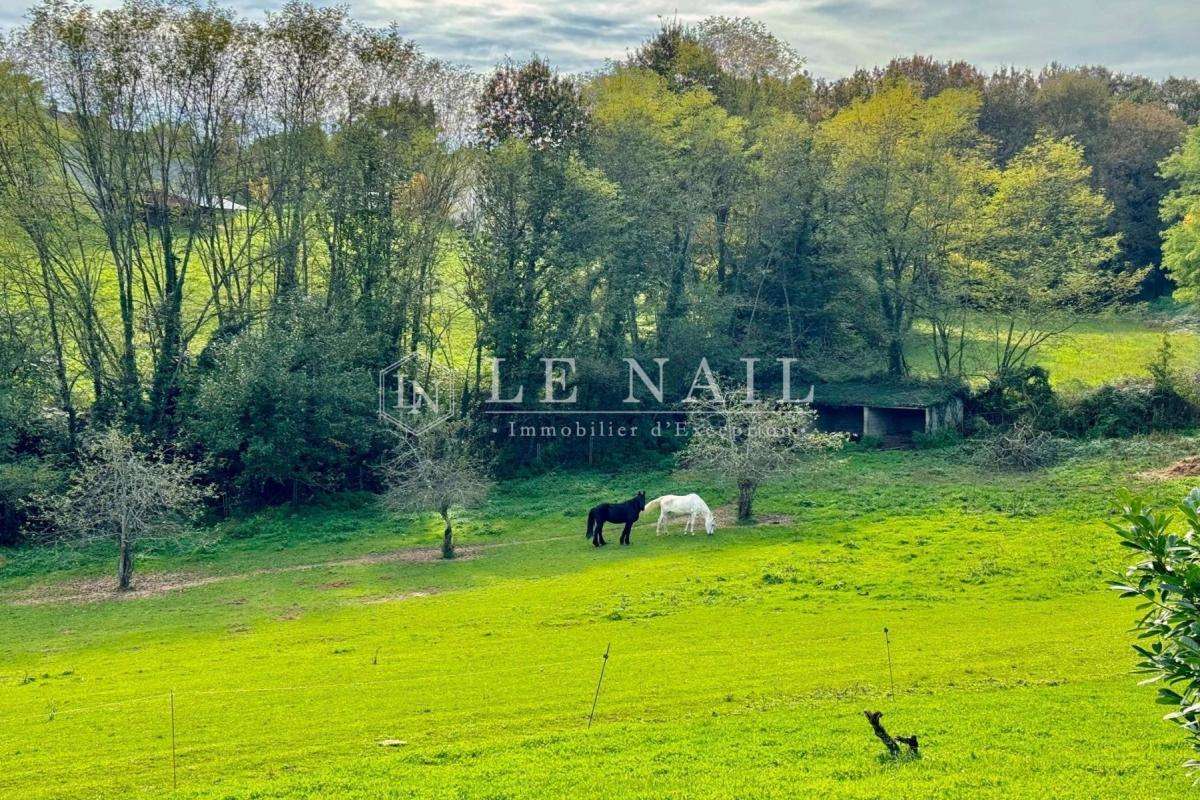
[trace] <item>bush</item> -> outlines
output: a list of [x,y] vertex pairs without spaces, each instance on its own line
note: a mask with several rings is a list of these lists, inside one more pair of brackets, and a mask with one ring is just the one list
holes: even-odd
[[1052,464],[1059,455],[1059,444],[1050,433],[1036,429],[1029,421],[1021,421],[1008,428],[999,430],[981,439],[978,454],[979,463],[987,466],[1019,470],[1033,470]]
[[[1137,553],[1140,560],[1128,568],[1123,580],[1110,584],[1123,597],[1139,600],[1141,617],[1137,625],[1139,643],[1132,646],[1139,657],[1138,670],[1148,676],[1145,683],[1158,683],[1158,702],[1176,709],[1165,717],[1183,728],[1196,749],[1200,752],[1200,675],[1196,671],[1197,645],[1196,632],[1200,627],[1200,521],[1193,503],[1186,501],[1177,506],[1186,528],[1176,533],[1172,514],[1149,507],[1137,498],[1122,497],[1119,523],[1110,523],[1124,545]],[[1200,766],[1200,761],[1193,760],[1186,764],[1193,769]]]
[[1143,380],[1107,384],[1081,396],[1068,404],[1063,415],[1062,428],[1073,435],[1103,437],[1125,437],[1153,432],[1184,429],[1196,425],[1197,413],[1195,403],[1174,384]]
[[967,409],[969,415],[994,427],[1005,427],[1019,420],[1026,420],[1035,427],[1044,430],[1053,430],[1058,426],[1061,409],[1059,401],[1050,384],[1048,372],[1041,366],[1026,366],[1001,376],[993,376],[984,388],[969,398]]
[[10,462],[0,462],[0,546],[13,546],[20,543],[40,516],[38,498],[51,495],[62,488],[65,482],[65,474],[46,460],[32,457],[22,457]]

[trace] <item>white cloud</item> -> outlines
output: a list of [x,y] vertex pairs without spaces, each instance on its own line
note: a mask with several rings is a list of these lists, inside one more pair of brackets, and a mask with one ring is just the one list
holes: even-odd
[[[1193,41],[1200,28],[1200,4],[1193,0],[1158,0],[1133,4],[1127,0],[1014,0],[1003,4],[990,0],[748,0],[707,3],[674,1],[664,6],[644,0],[473,0],[349,0],[353,15],[370,24],[396,23],[431,54],[485,69],[509,56],[521,58],[537,52],[565,70],[580,71],[602,66],[607,59],[620,59],[657,29],[659,15],[694,21],[713,14],[756,17],[797,48],[817,76],[842,76],[857,66],[874,66],[901,54],[926,53],[941,59],[964,59],[986,69],[1009,64],[1039,68],[1052,60],[1067,64],[1102,63],[1115,69],[1165,77],[1170,74],[1200,76],[1200,50]],[[283,0],[235,0],[252,17]],[[22,12],[6,8],[0,12],[0,25],[19,23]],[[113,5],[115,0],[99,0],[98,5]]]

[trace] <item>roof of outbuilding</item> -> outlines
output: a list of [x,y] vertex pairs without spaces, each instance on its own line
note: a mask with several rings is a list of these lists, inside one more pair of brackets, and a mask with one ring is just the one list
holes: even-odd
[[818,384],[814,385],[813,400],[814,405],[849,406],[863,405],[875,407],[908,408],[923,408],[944,403],[955,397],[962,397],[966,390],[962,384],[945,382],[881,380],[860,380]]

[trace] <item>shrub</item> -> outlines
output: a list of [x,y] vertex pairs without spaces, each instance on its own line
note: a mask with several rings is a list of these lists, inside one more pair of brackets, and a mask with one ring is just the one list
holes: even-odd
[[[1140,658],[1138,670],[1149,676],[1146,682],[1160,683],[1158,702],[1176,708],[1165,717],[1186,730],[1196,749],[1200,752],[1200,673],[1196,671],[1197,656],[1200,651],[1195,632],[1200,629],[1200,518],[1192,505],[1185,501],[1179,507],[1187,532],[1173,533],[1173,515],[1145,505],[1140,499],[1126,496],[1122,500],[1118,523],[1110,523],[1124,545],[1138,553],[1141,559],[1127,569],[1124,579],[1110,584],[1123,597],[1141,600],[1142,615],[1138,623],[1139,643],[1132,646]],[[1192,760],[1186,765],[1193,768],[1200,766],[1200,761]]]
[[1124,437],[1152,432],[1184,429],[1196,424],[1198,415],[1194,393],[1183,384],[1173,366],[1173,352],[1169,337],[1164,335],[1155,358],[1147,367],[1152,378],[1105,385],[1082,395],[1067,406],[1063,421],[1064,429],[1074,434],[1102,437]]
[[47,460],[31,457],[22,457],[10,462],[0,462],[0,546],[12,546],[20,543],[39,517],[40,508],[37,498],[51,495],[63,486],[65,475]]
[[1019,420],[1026,420],[1039,429],[1052,430],[1057,427],[1061,410],[1059,401],[1050,384],[1048,372],[1041,366],[1026,366],[989,379],[988,384],[969,399],[967,411],[970,415],[992,426],[1004,427]]
[[1020,421],[1006,429],[999,429],[990,435],[981,438],[978,452],[978,460],[984,465],[1007,469],[1026,470],[1038,469],[1054,462],[1059,454],[1059,444],[1050,433],[1036,429],[1029,421]]
[[1195,424],[1197,419],[1196,408],[1192,400],[1173,383],[1161,384],[1151,381],[1142,380],[1107,384],[1081,396],[1067,404],[1063,417],[1063,430],[1076,435],[1102,437],[1123,437],[1159,431],[1184,429]]

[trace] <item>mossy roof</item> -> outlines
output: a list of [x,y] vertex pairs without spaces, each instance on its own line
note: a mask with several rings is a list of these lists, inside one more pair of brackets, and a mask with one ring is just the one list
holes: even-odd
[[923,408],[944,403],[963,394],[965,390],[961,385],[942,382],[897,381],[873,381],[863,380],[825,383],[819,383],[814,386],[813,403],[817,405],[890,407],[897,408]]

